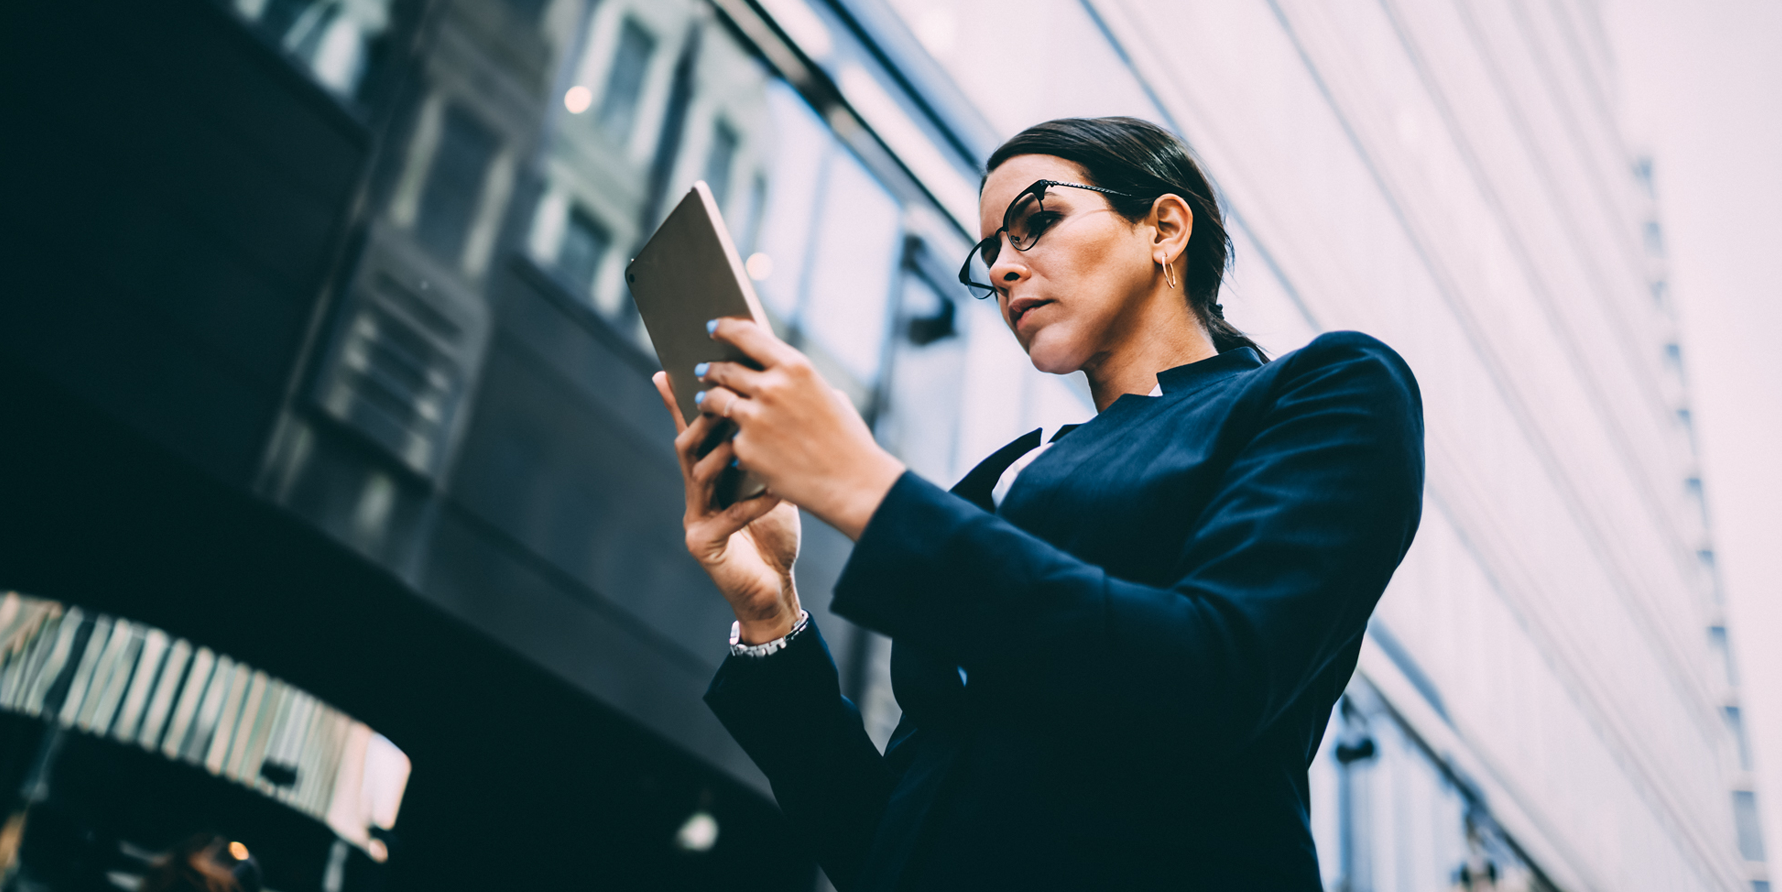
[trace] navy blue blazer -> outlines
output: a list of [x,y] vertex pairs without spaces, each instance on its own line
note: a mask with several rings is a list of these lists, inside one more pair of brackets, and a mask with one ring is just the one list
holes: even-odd
[[868,738],[818,631],[808,631],[770,659],[728,658],[713,681],[705,700],[770,780],[781,807],[839,890],[1192,888],[1319,890],[1319,872],[1308,820],[1307,773],[1336,700],[1353,672],[1368,617],[1411,542],[1420,517],[1424,462],[1420,397],[1413,375],[1397,353],[1367,335],[1338,331],[1268,364],[1245,348],[1160,373],[1161,397],[1125,395],[1035,459],[997,507],[988,496],[1002,470],[1040,441],[1036,430],[987,459],[949,493],[907,473],[895,484],[861,536],[834,593],[833,612],[893,638],[892,676],[903,718],[883,756]]

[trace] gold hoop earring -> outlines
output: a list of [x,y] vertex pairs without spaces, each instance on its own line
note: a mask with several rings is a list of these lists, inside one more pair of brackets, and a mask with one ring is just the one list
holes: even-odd
[[1169,288],[1173,290],[1178,286],[1174,278],[1172,264],[1166,261],[1162,264],[1165,272],[1166,282]]

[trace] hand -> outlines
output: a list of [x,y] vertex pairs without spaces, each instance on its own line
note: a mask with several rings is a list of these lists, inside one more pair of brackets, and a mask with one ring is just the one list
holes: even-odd
[[741,467],[763,479],[771,493],[813,513],[856,541],[887,493],[906,467],[877,444],[864,421],[845,396],[826,383],[803,354],[778,339],[770,331],[746,319],[726,318],[717,320],[712,337],[732,344],[761,366],[759,371],[734,362],[711,362],[701,380],[710,386],[701,400],[702,418],[722,414],[738,427],[730,444]]
[[686,496],[684,523],[686,548],[709,575],[732,608],[740,624],[742,642],[754,645],[787,635],[799,617],[800,607],[791,572],[801,540],[797,508],[770,494],[732,504],[728,509],[714,510],[713,492],[718,476],[735,456],[731,442],[722,443],[701,458],[694,454],[718,422],[711,416],[701,414],[690,426],[683,419],[664,372],[657,372],[652,378],[676,426],[675,449],[682,472]]

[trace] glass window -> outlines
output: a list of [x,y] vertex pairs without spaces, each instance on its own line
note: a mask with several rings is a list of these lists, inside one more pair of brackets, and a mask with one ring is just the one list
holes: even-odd
[[1734,687],[1738,686],[1739,682],[1736,665],[1730,650],[1730,645],[1726,628],[1722,626],[1714,626],[1709,629],[1710,642],[1722,664],[1727,685]]
[[319,83],[342,97],[355,97],[366,74],[381,51],[389,24],[389,0],[233,0],[235,10],[297,59]]
[[415,231],[416,239],[438,257],[455,265],[462,257],[468,233],[480,199],[485,176],[498,146],[497,137],[470,114],[455,105],[447,105],[439,142],[427,175]]
[[1660,224],[1656,221],[1646,221],[1643,231],[1646,249],[1650,254],[1659,255],[1665,253],[1664,240]]
[[656,38],[634,19],[628,17],[624,21],[601,103],[595,118],[602,128],[622,141],[627,141],[633,127],[648,67],[656,48]]
[[1667,369],[1680,381],[1686,381],[1680,345],[1676,343],[1669,343],[1664,346]]
[[898,201],[850,154],[836,149],[833,153],[827,180],[816,215],[821,224],[812,237],[799,324],[801,334],[828,353],[857,382],[872,382],[877,373],[889,321],[887,311],[900,250],[901,218]]
[[[1694,508],[1702,525],[1707,527],[1709,519],[1702,480],[1698,477],[1691,477],[1685,479],[1685,488],[1687,497]],[[1689,420],[1689,412],[1685,410],[1679,410],[1678,415],[1680,420],[1687,425]]]
[[612,243],[611,233],[582,208],[576,207],[570,213],[557,259],[557,269],[575,289],[578,295],[586,298],[592,291],[601,263]]
[[1739,849],[1742,856],[1748,861],[1764,861],[1765,855],[1755,795],[1749,791],[1737,791],[1732,794]]
[[756,187],[766,194],[755,206],[763,208],[750,270],[766,309],[792,343],[809,353],[822,371],[860,406],[867,406],[878,378],[904,246],[903,209],[896,197],[842,144],[805,101],[786,83],[776,80],[766,82],[765,105],[771,138],[764,179]]
[[740,253],[747,257],[753,256],[757,247],[756,240],[760,231],[768,194],[768,185],[765,176],[756,175],[751,185],[747,211],[737,222],[733,230],[733,237]]
[[725,208],[731,206],[728,201],[731,173],[741,140],[732,126],[720,119],[714,125],[705,168],[704,178],[718,203]]
[[1741,710],[1735,706],[1724,707],[1724,716],[1729,732],[1733,738],[1740,770],[1748,772],[1752,770],[1751,750],[1745,728],[1743,724]]
[[768,175],[768,192],[756,249],[767,258],[758,291],[770,312],[788,321],[797,312],[818,199],[827,174],[828,160],[837,149],[826,125],[793,89],[777,81],[768,86],[766,99],[774,139]]
[[975,462],[983,456],[960,456],[957,451],[956,423],[962,403],[965,339],[959,336],[958,306],[924,276],[905,270],[900,298],[899,321],[901,340],[888,378],[888,405],[878,418],[878,440],[899,455],[912,470],[932,481],[951,481],[957,477],[956,465],[963,461]]

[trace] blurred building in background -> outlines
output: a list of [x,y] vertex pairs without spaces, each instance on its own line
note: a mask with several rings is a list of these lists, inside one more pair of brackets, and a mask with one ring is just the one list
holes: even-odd
[[[0,384],[7,397],[0,588],[129,619],[115,686],[156,692],[169,657],[147,657],[150,635],[233,654],[378,733],[413,769],[344,875],[334,843],[259,847],[269,886],[344,888],[603,887],[809,889],[822,878],[789,838],[761,778],[699,701],[722,654],[729,613],[683,550],[671,424],[647,379],[656,362],[621,281],[625,262],[695,179],[712,185],[774,324],[856,402],[883,442],[923,475],[949,484],[985,454],[1035,425],[1084,420],[1092,411],[1083,382],[1034,373],[990,306],[968,299],[953,274],[976,235],[976,179],[991,148],[1026,125],[1061,115],[1133,114],[1188,138],[1229,202],[1237,256],[1224,301],[1231,319],[1278,353],[1338,327],[1368,330],[1404,353],[1424,386],[1431,474],[1423,530],[1376,616],[1360,667],[1313,768],[1312,821],[1331,890],[1768,890],[1746,752],[1649,172],[1621,141],[1612,68],[1592,0],[1321,4],[1294,0],[1160,4],[1118,0],[168,0],[126,5],[67,0],[4,13],[12,283],[0,314]],[[177,816],[145,809],[127,828],[49,769],[14,802],[23,866],[171,845]],[[896,724],[884,640],[825,612],[849,543],[812,522],[798,575],[876,740]],[[289,722],[246,681],[217,693],[219,708]],[[8,744],[25,765],[55,766],[34,713]],[[56,735],[103,735],[119,752],[174,745],[72,723]],[[32,848],[33,821],[83,837],[85,849]],[[88,703],[77,664],[56,677],[55,703]]]

